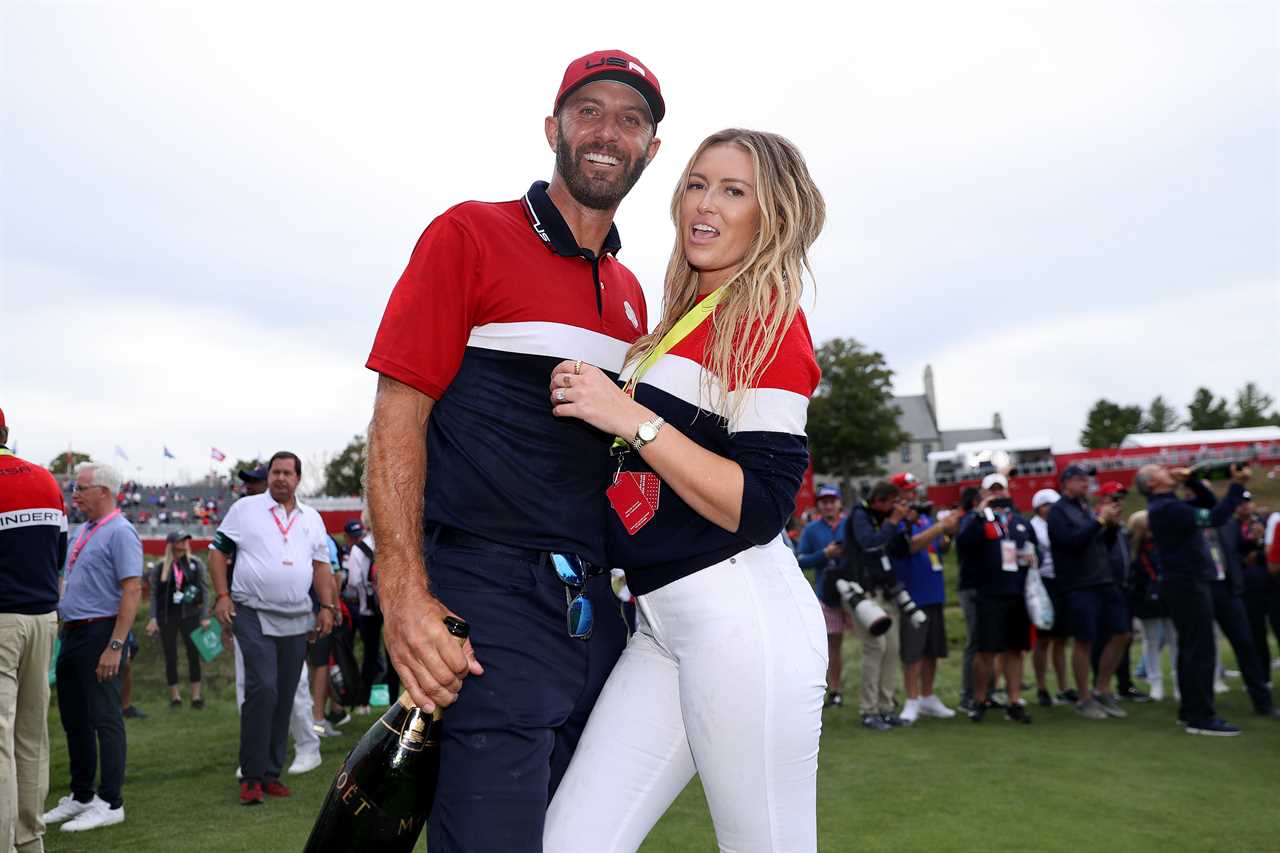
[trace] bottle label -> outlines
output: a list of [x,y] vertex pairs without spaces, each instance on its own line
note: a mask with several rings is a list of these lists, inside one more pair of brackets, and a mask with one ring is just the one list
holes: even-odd
[[344,765],[335,781],[333,791],[337,798],[353,817],[359,816],[365,821],[372,820],[377,838],[383,840],[395,839],[407,835],[414,837],[420,832],[424,821],[422,816],[386,814],[374,801],[367,797]]

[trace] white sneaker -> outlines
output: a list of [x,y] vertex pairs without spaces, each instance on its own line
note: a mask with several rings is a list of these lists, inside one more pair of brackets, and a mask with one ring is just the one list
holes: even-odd
[[1216,694],[1224,694],[1230,692],[1230,687],[1221,680],[1216,680],[1213,686],[1213,692]]
[[320,766],[322,760],[319,750],[315,749],[307,752],[298,752],[294,761],[286,771],[290,774],[302,774],[310,771]]
[[123,806],[112,810],[106,802],[96,797],[87,809],[74,819],[63,824],[60,829],[65,832],[73,832],[84,831],[106,826],[122,823],[126,817]]
[[320,737],[340,737],[341,734],[326,718],[319,721],[314,721],[312,727],[315,733]]
[[241,773],[242,768],[238,765],[235,772],[235,778],[239,781],[242,777],[242,771]]
[[1152,701],[1164,701],[1165,695],[1163,684],[1158,682],[1152,682],[1150,685],[1150,697]]
[[924,715],[938,718],[947,719],[952,718],[956,716],[956,712],[944,705],[934,693],[924,697],[920,701],[920,710]]
[[69,795],[61,797],[54,809],[44,813],[41,817],[42,822],[49,824],[59,823],[74,818],[90,808],[94,802],[103,802],[95,796],[90,802],[82,803],[75,800],[73,796]]
[[918,719],[920,712],[920,701],[917,699],[906,699],[902,712],[898,716],[906,725],[912,725]]

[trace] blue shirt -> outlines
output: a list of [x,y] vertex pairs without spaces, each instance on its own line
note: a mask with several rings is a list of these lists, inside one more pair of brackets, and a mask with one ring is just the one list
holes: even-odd
[[[143,570],[143,554],[141,541],[134,528],[122,514],[106,522],[87,522],[72,535],[64,572],[65,586],[58,608],[61,620],[76,620],[116,615],[120,610],[121,582],[129,578],[140,577]],[[71,558],[77,540],[85,543],[72,567]],[[102,526],[95,534],[92,529],[98,525]],[[86,539],[80,539],[82,532]]]
[[[941,560],[933,550],[934,546],[931,542],[929,547],[908,556],[893,557],[892,562],[895,574],[917,605],[922,606],[942,604],[945,600],[945,588]],[[917,535],[932,526],[933,520],[922,514],[908,531],[905,520],[898,525],[909,537]]]
[[827,557],[823,550],[832,542],[844,543],[844,516],[842,515],[833,527],[820,517],[811,522],[803,529],[796,548],[798,562],[801,568],[816,568],[814,582],[816,589],[821,590],[824,571],[830,569],[842,568],[847,564],[843,555],[832,558]]

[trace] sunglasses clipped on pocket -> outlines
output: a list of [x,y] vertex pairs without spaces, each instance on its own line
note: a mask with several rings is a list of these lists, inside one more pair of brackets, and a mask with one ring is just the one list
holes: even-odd
[[567,625],[569,636],[578,639],[587,640],[591,636],[593,624],[593,609],[590,601],[585,594],[585,585],[588,578],[593,574],[590,565],[575,554],[549,553],[550,561],[560,580],[565,584],[567,608]]

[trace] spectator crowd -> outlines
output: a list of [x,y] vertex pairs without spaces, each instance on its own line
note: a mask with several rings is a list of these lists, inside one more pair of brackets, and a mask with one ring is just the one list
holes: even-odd
[[[1221,638],[1229,644],[1256,714],[1274,720],[1269,633],[1280,639],[1280,514],[1257,506],[1246,488],[1251,472],[1240,467],[1223,499],[1184,470],[1147,465],[1135,480],[1148,508],[1124,516],[1126,490],[1113,483],[1094,489],[1092,471],[1074,464],[1061,473],[1059,488],[1037,491],[1026,516],[1015,507],[1005,473],[990,473],[952,508],[934,508],[911,473],[893,474],[847,508],[839,487],[819,486],[814,511],[787,536],[801,567],[812,571],[828,639],[827,708],[845,706],[843,642],[852,633],[861,647],[856,700],[862,726],[879,734],[921,723],[923,718],[1032,723],[1032,709],[1068,706],[1088,721],[1124,720],[1128,703],[1177,701],[1177,719],[1190,734],[1233,736],[1242,729],[1220,718],[1213,702],[1225,688]],[[10,833],[17,850],[38,850],[48,823],[74,833],[124,821],[125,717],[143,717],[133,704],[129,662],[139,646],[132,630],[139,607],[148,607],[145,633],[162,648],[169,707],[205,708],[203,639],[215,634],[234,654],[241,729],[237,783],[245,806],[292,794],[280,777],[319,767],[321,740],[400,693],[396,673],[383,655],[376,550],[367,515],[331,536],[317,512],[295,496],[303,465],[294,453],[278,452],[265,467],[239,472],[240,489],[145,488],[124,481],[111,465],[83,462],[65,492],[47,471],[6,451],[7,427],[0,412],[0,509],[16,522],[0,528],[0,626],[6,661],[17,661],[0,691],[0,713],[14,743],[0,751],[0,775],[15,781],[0,798],[0,833]],[[52,662],[70,765],[69,791],[47,812],[49,667]],[[957,708],[948,707],[937,690],[938,661],[949,656],[947,605],[952,594],[964,624],[961,689]],[[145,567],[137,526],[175,521],[197,523],[213,532],[208,555],[192,553],[189,531],[170,530],[161,559]],[[617,571],[614,588],[632,620],[635,602]],[[952,554],[959,568],[951,591],[943,567]],[[186,658],[187,700],[180,679],[181,656]],[[1028,653],[1035,685],[1026,683]]]

